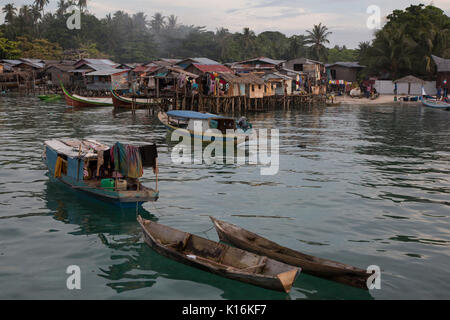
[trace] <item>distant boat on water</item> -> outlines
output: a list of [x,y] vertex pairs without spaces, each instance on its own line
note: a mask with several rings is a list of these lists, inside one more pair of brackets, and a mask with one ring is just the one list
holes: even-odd
[[[184,110],[170,110],[172,111],[158,113],[158,118],[165,127],[170,130],[177,130],[181,135],[190,137],[194,139],[198,139],[204,142],[220,141],[224,142],[233,141],[235,144],[249,140],[249,138],[252,132],[252,125],[245,119],[241,119],[237,121],[233,118],[207,113]],[[195,132],[195,122],[201,122],[201,132]],[[216,129],[221,133],[207,132],[208,129]],[[234,130],[234,133],[227,133],[227,130]]]

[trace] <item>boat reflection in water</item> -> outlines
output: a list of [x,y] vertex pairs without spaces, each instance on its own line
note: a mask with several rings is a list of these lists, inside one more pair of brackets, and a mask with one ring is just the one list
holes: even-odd
[[[108,204],[67,188],[61,188],[59,184],[48,181],[45,185],[44,198],[47,207],[54,215],[54,219],[64,223],[79,226],[76,230],[69,233],[74,236],[97,236],[108,253],[108,259],[98,263],[98,269],[94,270],[97,276],[103,278],[106,282],[100,281],[98,285],[105,285],[114,290],[118,297],[154,299],[184,299],[189,296],[198,299],[292,299],[299,296],[303,298],[319,298],[328,297],[332,299],[336,297],[344,299],[373,299],[367,291],[350,287],[304,274],[298,277],[293,286],[290,294],[270,290],[239,282],[229,279],[185,265],[162,256],[147,246],[142,239],[142,231],[136,220],[136,214],[153,221],[159,219],[143,207],[124,209]],[[198,229],[197,234],[214,239],[214,230],[203,233]],[[177,289],[175,293],[172,289],[174,285]]]

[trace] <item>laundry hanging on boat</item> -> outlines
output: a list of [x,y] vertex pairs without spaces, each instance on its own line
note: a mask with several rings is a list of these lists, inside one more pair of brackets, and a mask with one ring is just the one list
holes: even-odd
[[62,169],[63,160],[62,158],[58,156],[56,161],[55,168],[54,177],[57,178],[61,177],[61,173]]
[[111,147],[110,152],[111,160],[114,165],[114,169],[116,172],[120,172],[123,176],[131,178],[138,178],[143,175],[143,171],[141,154],[138,147],[135,147],[131,145],[124,145],[118,142]]
[[156,144],[152,144],[154,145],[148,145],[140,146],[139,149],[141,156],[142,162],[142,166],[145,167],[152,167],[156,170],[156,159],[158,156]]

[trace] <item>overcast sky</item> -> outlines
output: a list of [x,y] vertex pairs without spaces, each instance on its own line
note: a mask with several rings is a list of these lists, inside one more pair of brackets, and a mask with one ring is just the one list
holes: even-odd
[[[264,31],[280,31],[289,36],[293,34],[303,34],[315,24],[323,22],[333,34],[329,37],[330,46],[346,44],[348,48],[355,48],[359,42],[371,40],[373,36],[373,30],[367,29],[366,22],[369,16],[366,10],[371,5],[376,5],[380,7],[382,17],[397,9],[404,9],[410,5],[422,3],[428,4],[432,3],[444,10],[446,14],[450,16],[450,0],[424,0],[420,1],[402,0],[324,0],[320,1],[292,0],[195,0],[190,1],[182,0],[88,0],[88,10],[99,18],[103,18],[107,13],[122,10],[132,14],[143,10],[149,20],[155,12],[160,12],[166,15],[175,14],[181,23],[205,26],[210,30],[214,30],[219,27],[224,27],[233,32],[240,31],[245,27],[249,27],[257,33]],[[15,5],[32,4],[34,0],[11,0]],[[56,9],[57,0],[50,0],[50,4],[46,7],[46,11],[52,11]],[[9,0],[1,0],[2,7]],[[0,18],[3,22],[3,14]]]

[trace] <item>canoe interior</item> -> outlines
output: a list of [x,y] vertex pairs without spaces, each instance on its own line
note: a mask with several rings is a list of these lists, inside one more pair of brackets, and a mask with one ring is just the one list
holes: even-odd
[[[148,220],[144,220],[139,215],[138,220],[145,233],[151,238],[152,244],[167,252],[172,252],[171,257],[181,262],[190,260],[199,265],[202,265],[211,271],[226,276],[226,274],[235,274],[239,280],[252,283],[251,278],[259,278],[260,285],[281,291],[289,292],[294,281],[301,269],[293,267],[269,258],[216,242],[185,232],[168,227]],[[264,285],[264,279],[268,279],[269,284]],[[278,288],[273,285],[274,281],[278,284]]]
[[226,222],[210,217],[214,224],[217,232],[221,240],[232,244],[240,248],[260,254],[264,254],[273,259],[295,266],[300,266],[305,273],[331,280],[359,288],[367,289],[366,281],[370,275],[365,270],[335,261],[320,258],[302,253],[298,251],[287,248],[247,230]]

